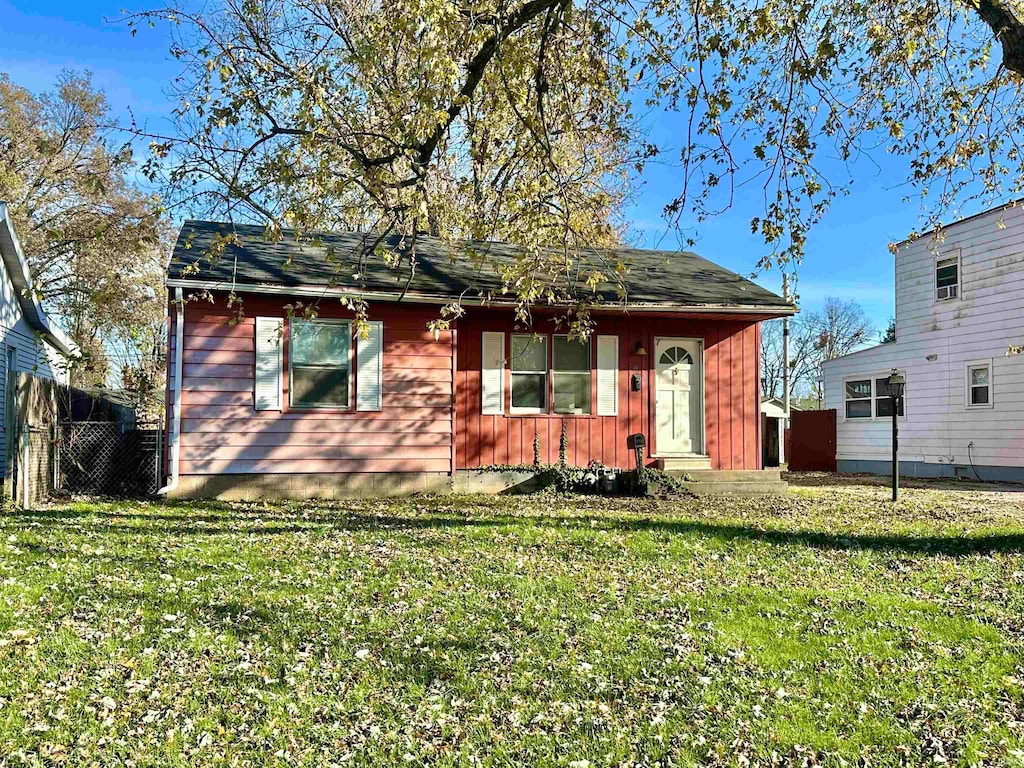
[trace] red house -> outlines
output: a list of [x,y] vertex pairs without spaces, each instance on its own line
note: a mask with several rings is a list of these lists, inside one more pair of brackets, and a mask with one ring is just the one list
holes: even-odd
[[[626,249],[615,254],[629,264],[624,302],[612,286],[599,286],[604,308],[595,311],[596,329],[585,345],[570,339],[552,321],[556,313],[537,308],[531,328],[518,328],[512,308],[500,301],[500,278],[491,264],[517,256],[513,245],[474,243],[490,257],[481,265],[452,259],[447,244],[428,237],[417,237],[415,271],[362,257],[375,239],[371,234],[339,233],[304,240],[287,231],[279,243],[265,240],[262,227],[188,221],[182,228],[168,271],[169,308],[167,493],[173,496],[334,496],[355,492],[392,493],[450,489],[462,470],[500,466],[556,462],[564,424],[569,464],[634,467],[630,435],[646,436],[645,463],[668,469],[760,470],[759,322],[794,312],[780,297],[694,254]],[[451,329],[435,335],[427,326],[455,298],[468,308]],[[371,320],[366,338],[354,333],[349,300],[360,297],[369,303]],[[403,243],[397,235],[383,244],[400,255]],[[315,319],[299,319],[307,306],[316,306]],[[243,300],[241,308],[227,305],[232,292]],[[235,234],[239,240],[225,246],[223,238]]]

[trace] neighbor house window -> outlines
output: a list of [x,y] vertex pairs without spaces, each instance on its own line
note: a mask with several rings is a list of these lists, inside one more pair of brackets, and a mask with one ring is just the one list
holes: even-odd
[[529,334],[512,334],[511,339],[510,371],[511,381],[511,407],[512,411],[538,413],[547,411],[548,373],[548,349],[546,336],[537,337]]
[[349,322],[332,320],[294,320],[290,321],[289,351],[289,391],[290,405],[295,408],[333,408],[346,409],[350,407],[351,360],[351,331]]
[[845,390],[846,394],[846,419],[872,418],[872,383],[871,379],[847,381]]
[[968,402],[969,407],[991,407],[992,403],[991,388],[991,364],[986,362],[979,364],[969,364],[967,368]]
[[[888,376],[875,379],[875,416],[892,418],[892,400],[888,394],[888,388],[887,384]],[[904,396],[899,398],[897,408],[897,416],[904,416],[904,404],[905,392]]]
[[959,282],[959,256],[936,260],[935,274],[936,296],[937,300],[943,300],[956,298],[958,294]]
[[[845,411],[847,419],[892,418],[892,401],[888,394],[887,375],[882,377],[846,380],[845,385]],[[903,418],[906,391],[903,397],[899,398],[897,415]]]
[[560,414],[589,414],[591,410],[591,352],[589,343],[581,343],[564,335],[555,335],[553,339],[553,398],[554,412]]

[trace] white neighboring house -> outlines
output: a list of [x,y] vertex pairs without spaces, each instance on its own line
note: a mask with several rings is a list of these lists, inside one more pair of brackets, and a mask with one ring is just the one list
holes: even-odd
[[1010,345],[1024,343],[1024,208],[1018,202],[946,225],[939,239],[931,234],[900,244],[895,260],[896,310],[896,341],[846,355],[824,364],[825,408],[837,410],[837,462],[839,471],[891,474],[891,406],[881,382],[895,367],[907,377],[904,413],[898,414],[900,473],[920,477],[980,477],[984,480],[1024,482],[1024,355],[1007,355]]
[[35,296],[27,263],[11,221],[7,204],[0,202],[0,298],[0,411],[0,467],[6,467],[8,442],[7,427],[14,393],[8,390],[9,371],[19,371],[67,383],[68,375],[67,359],[78,355],[78,350],[66,334],[49,320]]

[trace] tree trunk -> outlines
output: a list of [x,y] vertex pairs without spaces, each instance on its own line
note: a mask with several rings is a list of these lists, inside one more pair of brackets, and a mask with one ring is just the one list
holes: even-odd
[[1024,78],[1024,22],[1015,14],[1014,10],[1001,0],[974,0],[971,4],[983,21],[991,28],[1003,51],[1003,64],[1010,70]]

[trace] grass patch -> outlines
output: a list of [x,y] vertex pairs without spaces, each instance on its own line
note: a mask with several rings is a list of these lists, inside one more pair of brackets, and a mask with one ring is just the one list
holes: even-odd
[[442,498],[317,504],[73,504],[0,516],[0,765],[688,765],[795,764],[1020,764],[1024,715],[1024,508],[1016,496],[911,488],[894,508],[881,487],[847,484],[797,488],[786,498],[750,499],[608,500],[592,497]]

